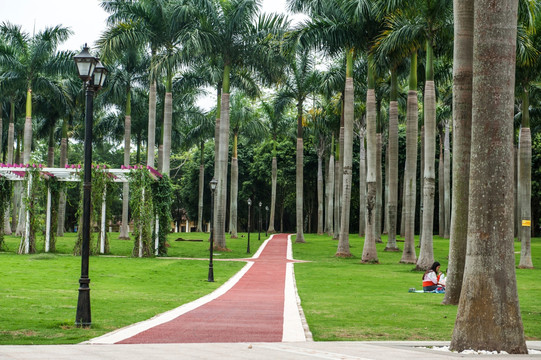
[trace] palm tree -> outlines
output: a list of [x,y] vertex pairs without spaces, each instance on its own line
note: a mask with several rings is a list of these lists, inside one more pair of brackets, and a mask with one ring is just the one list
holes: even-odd
[[271,204],[269,218],[269,225],[267,231],[272,234],[276,232],[274,224],[275,222],[276,200],[277,175],[278,169],[276,150],[277,141],[280,134],[286,133],[287,129],[287,124],[282,113],[276,109],[276,103],[269,103],[265,101],[261,101],[261,110],[267,119],[267,124],[268,128],[267,132],[271,135],[273,147],[273,152],[271,172]]
[[[131,140],[131,131],[132,99],[133,87],[143,82],[142,76],[148,65],[144,60],[139,49],[135,47],[130,47],[119,53],[113,52],[105,46],[105,52],[103,53],[104,61],[115,64],[111,67],[113,70],[108,77],[108,85],[103,94],[103,98],[107,99],[112,103],[117,105],[124,111],[124,166],[130,166]],[[120,230],[119,239],[129,239],[129,222],[128,218],[129,196],[129,184],[125,181],[123,184],[122,221]],[[106,32],[102,37],[107,38],[110,37]]]
[[[54,89],[53,81],[58,75],[71,72],[73,68],[72,53],[57,51],[57,46],[68,38],[71,33],[69,29],[59,26],[47,28],[31,37],[22,31],[20,27],[5,22],[0,25],[0,33],[4,37],[6,46],[0,47],[0,66],[9,69],[9,77],[24,83],[26,90],[26,115],[24,131],[24,147],[23,164],[29,164],[32,145],[32,92],[45,93]],[[19,227],[22,231],[25,217],[19,216]],[[29,252],[35,252],[35,245],[33,241],[28,245]]]
[[[473,7],[475,45],[473,51],[472,126],[471,143],[477,145],[471,155],[468,222],[467,251],[462,290],[451,345],[452,350],[461,351],[465,349],[501,351],[517,354],[527,354],[527,350],[519,306],[515,270],[515,257],[513,247],[513,213],[508,210],[513,208],[513,128],[512,120],[515,76],[517,21],[517,1],[500,1],[496,7],[492,1],[476,0]],[[493,181],[486,181],[487,174],[492,174]],[[487,334],[486,329],[495,329]]]
[[288,24],[282,16],[261,16],[255,19],[261,3],[257,0],[228,0],[224,1],[208,0],[194,0],[194,7],[199,10],[200,24],[197,34],[198,43],[202,52],[212,59],[220,58],[223,63],[223,77],[221,81],[220,101],[217,113],[219,118],[219,129],[216,140],[217,144],[216,165],[217,184],[216,199],[214,244],[217,249],[226,249],[225,234],[227,175],[227,166],[230,122],[229,113],[229,102],[232,70],[243,68],[251,68],[259,74],[272,75],[276,66],[275,62],[276,58],[277,44],[274,40],[282,35]]
[[[532,144],[530,126],[530,83],[537,77],[541,68],[541,55],[538,50],[541,43],[541,38],[537,29],[541,28],[538,18],[541,6],[537,3],[533,3],[529,9],[519,10],[519,38],[517,50],[517,89],[516,93],[521,95],[521,125],[519,137],[518,176],[518,215],[519,239],[521,243],[521,254],[519,268],[533,268],[531,253],[531,225],[527,222],[531,220],[531,178]],[[537,24],[531,23],[531,18],[536,19]],[[526,5],[526,1],[521,1],[521,5]]]
[[318,73],[315,69],[315,65],[311,56],[305,51],[299,51],[295,55],[290,65],[286,70],[286,77],[281,87],[276,96],[278,105],[283,108],[285,105],[294,101],[296,102],[297,132],[296,157],[296,243],[304,243],[303,222],[303,131],[304,104],[309,94],[315,91],[318,83]]
[[[98,43],[103,53],[114,53],[118,54],[131,47],[148,46],[150,50],[151,60],[149,75],[150,90],[149,95],[149,110],[147,156],[147,165],[154,167],[155,161],[155,140],[158,68],[156,63],[159,52],[165,49],[165,57],[171,56],[178,37],[179,23],[173,20],[173,14],[177,14],[172,7],[173,0],[147,0],[135,1],[113,0],[111,1],[102,1],[101,5],[110,15],[107,21],[110,27],[100,39]],[[171,93],[166,91],[167,115],[165,121],[170,130],[170,115],[172,100]],[[166,66],[167,83],[170,90],[173,67]],[[186,20],[183,15],[178,20]],[[171,135],[164,133],[167,138]]]
[[238,158],[237,153],[238,139],[240,134],[246,134],[247,139],[260,139],[265,137],[265,128],[260,119],[260,114],[255,112],[252,105],[247,97],[243,93],[238,93],[231,97],[231,130],[233,137],[233,152],[231,162],[230,209],[230,223],[229,230],[232,238],[237,238],[237,208],[238,186]]

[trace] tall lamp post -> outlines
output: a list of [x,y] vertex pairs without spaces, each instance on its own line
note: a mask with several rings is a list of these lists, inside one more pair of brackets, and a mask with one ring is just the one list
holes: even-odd
[[85,84],[85,91],[86,101],[84,151],[84,170],[83,193],[83,217],[82,238],[81,261],[81,276],[79,280],[79,290],[75,325],[78,327],[91,327],[91,320],[89,264],[90,222],[91,190],[92,137],[93,115],[93,101],[94,93],[98,91],[103,85],[106,77],[107,71],[97,58],[93,57],[89,52],[89,48],[85,44],[84,48],[78,55],[74,56],[74,60],[77,66],[79,76]]
[[213,261],[213,251],[214,241],[213,236],[214,206],[214,201],[215,191],[218,181],[214,178],[210,181],[211,197],[211,211],[210,234],[210,252],[209,265],[208,278],[208,282],[214,282]]
[[268,229],[268,215],[269,207],[267,206],[265,207],[266,213],[266,220],[265,233],[265,237],[269,236],[268,235],[267,233]]
[[261,211],[262,203],[260,200],[259,205],[259,231],[258,240],[262,240],[260,239],[261,229],[262,222],[261,217]]
[[249,207],[248,210],[248,228],[247,245],[247,252],[249,255],[250,251],[250,220],[251,214],[250,216],[251,210],[252,200],[249,198],[247,201]]

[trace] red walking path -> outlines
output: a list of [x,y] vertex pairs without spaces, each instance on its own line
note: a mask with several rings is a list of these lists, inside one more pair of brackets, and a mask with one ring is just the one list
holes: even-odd
[[[290,290],[286,300],[286,280],[289,270],[292,279],[292,261],[287,259],[289,237],[283,233],[271,237],[265,244],[259,256],[247,260],[253,264],[231,288],[216,298],[180,315],[148,329],[138,330],[137,327],[130,329],[122,335],[122,331],[107,340],[107,335],[89,342],[96,343],[136,344],[155,343],[217,343],[240,342],[277,342],[295,340],[306,341],[296,301],[292,303]],[[296,332],[295,336],[284,339],[284,329],[289,332],[291,328]],[[287,312],[299,317],[292,321]],[[289,280],[289,288],[294,288]]]

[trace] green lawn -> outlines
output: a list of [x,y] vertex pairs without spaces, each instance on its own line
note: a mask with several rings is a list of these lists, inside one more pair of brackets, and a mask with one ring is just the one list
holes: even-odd
[[[174,258],[182,257],[207,259],[208,255],[208,233],[178,233],[169,235],[168,259],[140,259],[130,257],[133,241],[117,240],[118,233],[111,233],[111,254],[107,256],[92,256],[90,262],[92,325],[91,329],[79,329],[74,326],[80,271],[80,257],[71,257],[76,235],[71,233],[57,240],[57,254],[15,255],[21,238],[10,236],[5,237],[8,251],[0,254],[0,344],[49,344],[78,343],[132,323],[143,320],[198,298],[214,290],[245,265],[241,262],[215,261],[215,283],[207,283],[208,261],[179,260]],[[312,262],[295,264],[296,280],[304,311],[315,340],[450,340],[457,307],[439,305],[444,295],[408,293],[410,287],[420,288],[422,273],[412,271],[413,265],[398,264],[402,253],[383,253],[384,244],[378,244],[379,265],[360,265],[363,240],[353,233],[350,237],[351,251],[355,256],[349,259],[335,258],[337,243],[328,237],[306,234],[306,244],[294,244],[294,258]],[[527,340],[541,340],[541,270],[517,270],[519,294]],[[226,238],[229,251],[216,254],[216,259],[242,258],[251,256],[263,241],[257,241],[257,233],[251,233],[251,255],[246,254],[246,234],[239,234],[239,239]],[[442,264],[442,270],[447,268],[448,241],[435,236],[434,243],[436,258]],[[534,266],[541,264],[541,238],[532,240]],[[43,249],[43,240],[39,240],[37,249]],[[174,241],[179,239],[204,241]],[[516,242],[516,250],[520,250],[520,244]]]
[[[118,232],[111,235],[111,256],[91,256],[90,263],[92,327],[88,330],[74,327],[81,262],[80,257],[71,256],[76,237],[74,233],[67,233],[65,237],[57,239],[57,254],[16,255],[20,237],[5,236],[8,251],[0,254],[0,344],[56,344],[77,343],[148,318],[208,294],[226,281],[244,266],[243,262],[218,261],[214,263],[215,283],[207,283],[208,261],[165,259],[140,259],[130,257],[133,242],[117,239]],[[173,257],[185,257],[208,258],[208,242],[173,241],[180,235],[184,238],[199,239],[208,239],[208,234],[170,234],[169,255]],[[233,251],[217,254],[216,259],[246,257],[245,239],[227,239],[228,247]],[[257,237],[251,248],[257,250],[259,243]],[[43,239],[38,240],[38,249],[43,249]]]
[[[354,257],[347,259],[333,257],[338,243],[328,237],[307,234],[305,244],[293,244],[295,259],[311,260],[311,263],[300,263],[295,265],[296,281],[304,312],[315,340],[450,340],[456,316],[457,306],[441,306],[443,294],[408,293],[409,288],[421,288],[422,273],[413,271],[414,265],[399,264],[401,253],[391,253],[383,251],[385,244],[377,244],[380,265],[360,264],[364,240],[353,233],[350,237],[351,251]],[[541,271],[539,267],[541,263],[541,238],[532,239],[533,262],[538,268],[531,270],[517,269],[517,282],[525,332],[527,340],[541,340]],[[447,268],[448,240],[434,236],[435,259],[442,264],[442,270]],[[520,244],[515,242],[516,251],[520,251]],[[399,247],[403,248],[403,243],[399,242]],[[517,264],[520,257],[517,253]]]

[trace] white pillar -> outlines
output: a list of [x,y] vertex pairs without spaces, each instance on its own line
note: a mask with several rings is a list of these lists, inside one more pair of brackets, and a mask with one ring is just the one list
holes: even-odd
[[[30,212],[28,208],[27,207],[26,213],[25,234],[24,251],[25,255],[29,253],[29,245],[30,225]],[[32,184],[32,175],[33,174],[29,173],[29,177],[27,191],[27,196],[30,200],[30,196]]]
[[104,189],[102,201],[101,217],[100,246],[100,253],[103,254],[105,253],[105,248],[106,226],[106,200],[107,188],[105,187]]
[[50,186],[48,186],[47,193],[47,197],[46,218],[46,226],[45,247],[45,252],[49,252],[50,248],[50,240],[51,220],[51,191]]
[[159,220],[158,215],[156,215],[155,222],[155,255],[158,256],[159,252]]
[[[143,252],[142,248],[143,244],[142,237],[142,230],[140,227],[139,232],[139,257],[142,258],[143,256]],[[144,204],[145,196],[145,190],[143,187],[142,194],[142,204]],[[142,207],[140,211],[141,213],[141,219],[142,217]]]
[[186,233],[190,232],[189,225],[189,220],[186,220]]

